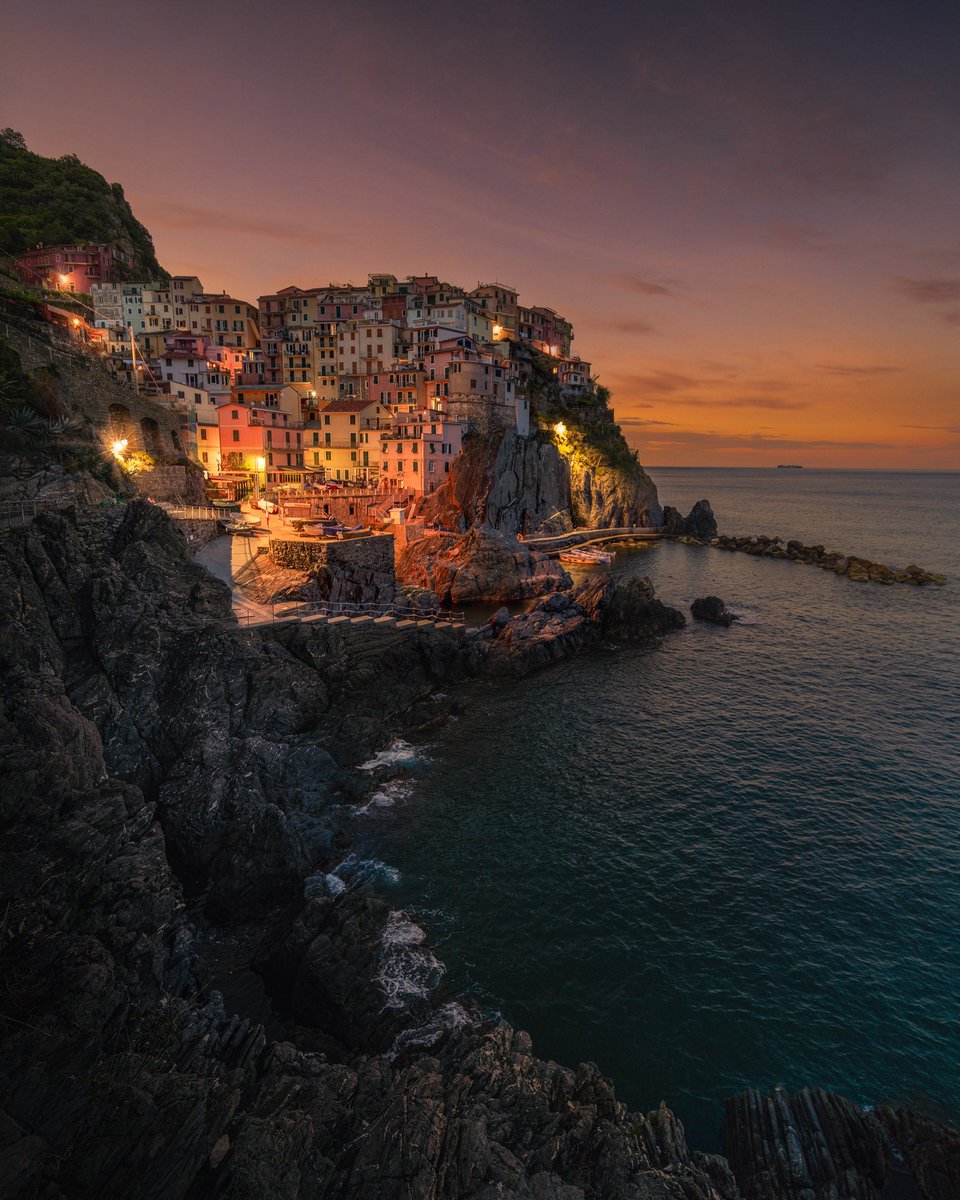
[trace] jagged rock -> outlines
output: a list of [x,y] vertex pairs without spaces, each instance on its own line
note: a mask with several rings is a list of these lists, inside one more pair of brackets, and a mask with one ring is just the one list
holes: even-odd
[[900,1109],[883,1107],[874,1112],[864,1110],[840,1096],[813,1088],[792,1094],[781,1087],[766,1095],[752,1089],[726,1101],[725,1150],[745,1200],[886,1200],[893,1196],[921,1200],[943,1200],[960,1195],[960,1134],[942,1124]]
[[570,578],[559,563],[515,540],[491,529],[475,528],[463,535],[433,534],[409,543],[397,558],[397,577],[407,586],[417,586],[436,593],[444,606],[453,607],[482,602],[493,603],[531,598],[570,585]]
[[663,510],[663,527],[666,535],[680,538],[685,537],[694,539],[699,542],[708,542],[718,534],[717,522],[711,506],[708,500],[703,499],[696,502],[689,514],[685,517],[673,506],[665,506]]
[[692,601],[691,612],[695,619],[728,627],[735,621],[739,619],[737,615],[727,610],[724,601],[720,598],[712,595]]
[[499,627],[489,653],[488,666],[495,671],[523,674],[597,643],[605,637],[627,640],[648,640],[682,627],[686,621],[682,614],[659,601],[648,578],[633,575],[616,578],[599,574],[591,576],[575,589],[555,593],[535,601],[521,614]]

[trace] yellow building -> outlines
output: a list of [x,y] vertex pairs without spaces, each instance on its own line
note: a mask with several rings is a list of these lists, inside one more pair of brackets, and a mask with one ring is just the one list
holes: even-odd
[[326,403],[316,411],[316,420],[307,420],[304,432],[304,463],[306,467],[323,468],[327,481],[374,480],[379,476],[381,431],[389,427],[391,416],[390,410],[378,402],[361,399],[336,399]]

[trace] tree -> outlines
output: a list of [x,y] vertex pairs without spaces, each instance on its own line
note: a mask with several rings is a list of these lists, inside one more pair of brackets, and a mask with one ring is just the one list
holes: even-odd
[[16,149],[27,150],[27,145],[24,136],[20,132],[15,130],[10,127],[4,127],[0,132],[0,142]]

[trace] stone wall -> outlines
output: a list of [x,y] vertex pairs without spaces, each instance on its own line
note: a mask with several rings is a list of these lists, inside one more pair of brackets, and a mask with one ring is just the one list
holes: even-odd
[[159,463],[152,468],[133,477],[134,484],[140,494],[156,500],[182,502],[186,504],[205,504],[205,492],[202,473],[198,470],[182,465]]
[[192,552],[195,552],[220,535],[221,531],[220,523],[215,519],[184,519],[174,518],[177,528],[183,533]]
[[312,541],[286,540],[271,536],[269,553],[277,565],[290,569],[308,572],[324,565],[350,573],[367,572],[394,575],[394,537],[390,534],[338,541]]

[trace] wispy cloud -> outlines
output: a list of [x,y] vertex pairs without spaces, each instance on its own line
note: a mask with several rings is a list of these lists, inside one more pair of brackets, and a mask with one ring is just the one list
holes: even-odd
[[658,334],[659,330],[654,324],[638,319],[628,319],[623,321],[607,323],[604,327],[614,331],[636,336],[648,336]]
[[895,285],[899,291],[917,303],[935,305],[960,303],[960,278],[925,278],[921,279],[900,277],[895,280]]
[[904,371],[903,367],[897,366],[873,364],[858,365],[827,363],[819,363],[815,366],[820,370],[840,377],[876,376]]
[[647,297],[678,298],[678,294],[684,286],[678,280],[649,278],[633,273],[615,273],[612,278],[614,283],[623,290]]
[[298,243],[321,240],[330,241],[333,235],[319,229],[289,223],[285,221],[281,223],[176,203],[160,203],[144,207],[150,223],[160,228],[177,229],[195,231],[199,230],[270,238]]

